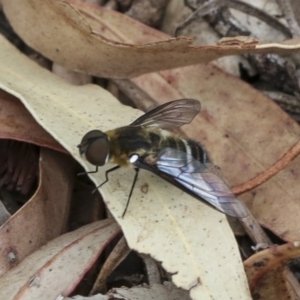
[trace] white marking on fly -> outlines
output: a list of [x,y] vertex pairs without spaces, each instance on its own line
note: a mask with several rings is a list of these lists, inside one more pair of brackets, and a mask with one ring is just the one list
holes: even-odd
[[168,136],[172,135],[172,133],[166,130],[161,129],[159,130],[162,137],[165,138],[170,137]]
[[204,164],[207,160],[207,156],[205,150],[203,149],[202,153],[203,151],[203,162]]
[[[110,158],[109,151],[108,153],[105,160],[105,164],[108,163],[108,162]],[[110,137],[108,136],[107,135],[108,143],[110,142]]]
[[109,160],[110,156],[109,153],[108,153],[105,160],[105,165]]
[[186,152],[188,156],[192,156],[192,152],[190,146],[189,146],[187,141],[183,139],[180,140],[184,143]]
[[139,156],[137,154],[133,154],[130,158],[129,160],[131,164],[132,163],[133,164],[134,163],[138,160]]

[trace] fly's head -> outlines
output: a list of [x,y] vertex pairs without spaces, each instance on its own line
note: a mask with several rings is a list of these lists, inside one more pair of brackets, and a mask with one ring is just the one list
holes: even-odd
[[80,144],[78,146],[80,154],[80,155],[84,155],[87,161],[93,165],[97,166],[102,166],[108,161],[109,157],[109,140],[106,134],[106,133],[103,132],[99,130],[92,130],[85,134],[82,139]]

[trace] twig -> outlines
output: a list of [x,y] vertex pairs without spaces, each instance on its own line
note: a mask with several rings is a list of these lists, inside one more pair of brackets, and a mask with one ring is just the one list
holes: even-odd
[[275,175],[284,168],[296,157],[300,154],[300,141],[299,141],[278,161],[269,168],[262,173],[255,177],[242,184],[232,187],[231,189],[234,194],[237,195],[241,194],[250,190],[257,187],[268,180]]
[[292,6],[290,0],[277,0],[277,2],[282,11],[289,26],[293,37],[300,37],[300,28],[295,17],[295,11]]
[[241,1],[235,0],[211,0],[202,5],[198,8],[181,24],[176,28],[175,35],[177,36],[180,30],[189,24],[197,18],[199,18],[211,13],[216,10],[221,8],[225,6],[226,7],[238,10],[246,14],[251,15],[261,20],[270,26],[281,32],[288,37],[291,37],[292,35],[289,29],[275,18],[264,12],[264,11],[254,7],[247,3]]
[[[231,189],[234,194],[237,195],[243,193],[252,189],[260,185],[275,175],[290,163],[294,158],[300,154],[300,140],[278,161],[268,169],[262,173],[247,182],[240,185],[236,186]],[[256,242],[257,246],[264,245],[271,245],[272,243],[271,241],[262,229],[256,220],[249,211],[249,215],[247,217],[239,219],[241,222],[244,228],[252,240]]]
[[291,115],[295,120],[300,121],[300,97],[296,92],[294,96],[284,93],[275,91],[271,91],[261,90],[261,92],[277,103],[280,107]]
[[156,103],[153,98],[150,97],[145,91],[140,88],[132,81],[128,79],[110,79],[125,95],[133,101],[137,108],[146,111]]
[[243,218],[238,218],[246,232],[249,236],[250,238],[255,244],[258,249],[262,248],[260,247],[270,246],[273,244],[258,222],[251,213],[252,212],[248,211],[248,216]]
[[116,0],[110,0],[105,4],[105,8],[113,10],[117,10],[118,6],[118,2],[117,4]]
[[246,14],[251,15],[259,19],[275,29],[281,32],[288,37],[292,37],[290,30],[284,25],[281,23],[275,18],[268,14],[262,10],[258,9],[247,3],[241,1],[235,0],[225,0],[228,7],[238,10]]
[[208,14],[209,14],[214,11],[225,5],[225,0],[212,0],[210,1],[209,1],[197,8],[187,19],[177,26],[176,30],[175,31],[175,36],[178,36],[179,32],[185,27],[194,21],[195,19],[203,17]]
[[130,8],[126,13],[126,15],[147,25],[150,26],[154,27],[158,26],[163,16],[166,7],[169,1],[169,0],[152,1],[146,0],[134,0]]
[[[296,296],[295,299],[299,299],[300,291],[300,287],[299,282],[294,273],[287,267],[285,267],[283,271],[283,276],[284,276],[286,280],[289,284],[294,295]],[[294,258],[293,262],[295,260]]]

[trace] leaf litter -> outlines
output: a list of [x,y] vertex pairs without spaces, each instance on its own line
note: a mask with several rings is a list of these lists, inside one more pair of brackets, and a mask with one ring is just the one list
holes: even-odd
[[[128,189],[132,181],[129,171],[125,169],[117,172],[101,190],[106,203],[122,227],[130,247],[145,253],[149,253],[158,260],[163,262],[163,266],[171,273],[179,272],[173,278],[174,282],[178,285],[189,289],[196,284],[195,293],[199,293],[206,297],[210,297],[210,293],[218,294],[220,298],[226,293],[231,294],[233,290],[227,283],[221,290],[208,292],[197,284],[197,277],[202,278],[203,286],[214,285],[216,273],[221,275],[225,268],[234,278],[244,278],[239,290],[235,289],[234,293],[244,294],[247,289],[246,281],[234,238],[224,216],[184,193],[146,172],[141,172],[126,218],[119,218],[122,214],[127,197]],[[123,107],[106,91],[98,87],[90,85],[81,87],[68,85],[31,62],[25,57],[15,51],[2,39],[2,46],[10,48],[8,52],[12,54],[11,59],[6,54],[2,66],[11,70],[13,65],[18,69],[1,79],[1,86],[8,91],[23,100],[25,105],[40,124],[47,127],[48,132],[62,143],[69,152],[84,164],[88,164],[79,157],[77,150],[78,138],[92,128],[108,129],[123,123],[127,124],[138,117],[141,113],[130,108]],[[211,266],[204,263],[212,259],[214,253],[205,251],[209,257],[202,255],[208,243],[218,254],[221,250],[223,254],[222,261],[226,259],[226,253],[232,259],[228,259],[228,263],[220,265],[215,264],[215,272]],[[105,169],[109,166],[92,176],[97,180],[97,184],[103,182]],[[149,187],[148,193],[144,194],[140,187],[147,183]],[[50,106],[51,101],[47,101],[47,110],[44,109],[44,98],[52,99],[54,105]],[[22,75],[22,70],[32,69],[32,74]],[[181,261],[182,253],[189,256],[189,260]],[[89,98],[89,106],[83,107],[82,102]],[[164,250],[152,246],[158,242]],[[14,80],[14,73],[24,80]],[[206,272],[212,274],[210,278],[201,274]],[[115,112],[110,113],[113,102]],[[182,206],[186,212],[182,216]]]
[[[186,131],[186,134],[202,142],[209,150],[215,163],[220,166],[225,176],[232,185],[243,182],[257,174],[277,160],[297,141],[299,126],[266,98],[238,80],[223,73],[210,65],[200,65],[169,71],[163,71],[158,73],[141,76],[133,80],[137,85],[150,94],[152,98],[158,99],[161,103],[178,98],[187,97],[200,98],[203,108],[202,114],[195,121],[192,125],[193,130]],[[294,241],[298,235],[298,228],[294,226],[296,219],[297,204],[296,200],[297,196],[297,172],[297,158],[293,163],[262,186],[242,197],[262,224],[287,241]],[[125,220],[119,220],[130,245],[136,247],[131,243],[131,239],[139,241],[149,239],[148,235],[156,235],[158,241],[166,241],[170,244],[170,240],[152,228],[144,227],[145,232],[139,235],[132,234],[139,222],[145,218],[145,224],[153,223],[139,211],[151,213],[151,209],[148,205],[151,200],[138,201],[133,199],[130,207],[131,211],[140,220],[132,220],[129,215]],[[117,197],[126,199],[125,195],[130,179],[124,178],[129,176],[127,172],[120,170],[120,180],[116,177],[106,186],[101,190],[109,208],[118,215],[121,209],[120,203],[111,203],[112,196],[116,193]],[[64,132],[59,132],[58,128],[61,123],[54,125],[46,121],[50,118],[50,114],[45,113],[45,117],[41,117],[38,107],[43,105],[34,104],[34,109],[27,104],[28,109],[32,112],[35,117],[57,140],[76,157],[76,153],[72,152],[75,146],[75,137],[62,137]],[[141,34],[141,28],[148,29],[138,24],[137,30],[129,37],[122,32],[123,36],[117,34],[121,41],[131,41],[133,35],[137,39],[148,39],[149,44],[151,34],[159,40],[165,37],[158,32],[149,30],[149,34],[145,36]],[[70,104],[69,109],[76,112],[66,121],[73,125],[72,117],[75,121],[79,115],[81,121],[85,119],[83,126],[87,132],[89,127],[105,129],[105,123],[97,125],[95,121],[82,117]],[[243,44],[222,46],[225,54],[234,53],[238,47],[239,52],[252,51],[260,45],[247,45]],[[2,87],[24,101],[24,93],[27,101],[33,97],[30,93],[26,94],[27,88],[14,87],[13,89],[2,83]],[[144,185],[143,179],[148,184],[157,188],[165,189],[164,185],[156,181],[154,185],[149,184],[154,178],[146,174],[140,180],[140,187]],[[105,12],[101,15],[107,17],[106,22],[125,21],[114,12],[110,13]],[[81,29],[85,26],[86,34],[90,30],[89,26],[81,25],[86,22],[78,19],[79,13],[73,10],[71,15],[76,24],[80,23]],[[91,14],[89,6],[78,5],[80,11],[91,24]],[[69,57],[66,66],[76,70],[87,71],[76,65],[76,59]],[[191,211],[187,211],[187,207],[196,210],[192,203],[187,199],[184,200],[186,213],[185,218],[192,218]],[[207,212],[210,218],[202,220],[207,228],[211,224],[217,224],[217,220],[212,217],[213,213]],[[210,294],[205,295],[194,288],[190,294],[195,300],[199,297],[210,297]],[[153,243],[147,244],[140,243],[139,251],[146,252],[146,249],[153,248]],[[118,70],[118,75],[126,76],[133,75],[130,70],[125,68]],[[177,222],[176,228],[183,229],[177,232],[184,235],[186,241],[187,234],[182,225]],[[178,220],[183,211],[172,210],[172,217]],[[279,42],[276,46],[261,46],[261,48],[266,47],[266,51],[282,47]],[[101,107],[102,117],[111,109],[105,108],[104,100]],[[159,195],[155,195],[154,199],[169,198],[163,192]],[[116,120],[108,122],[107,127],[109,129],[109,123],[114,124],[110,128],[116,127],[115,123],[119,122],[116,115]],[[266,134],[277,137],[276,142],[266,138]],[[225,260],[226,246],[222,250],[222,264]],[[75,2],[70,7],[67,3],[67,13],[76,6]],[[112,70],[105,70],[106,74],[101,76],[116,76],[111,74]],[[160,202],[166,211],[171,208],[164,202]],[[103,92],[111,102],[116,101],[107,93]],[[165,219],[161,219],[160,228],[168,228],[164,225]],[[172,272],[172,266],[165,262],[164,266]],[[21,31],[21,27],[19,34],[26,40],[26,33]],[[203,255],[208,249],[206,245],[199,255]],[[161,69],[152,63],[153,70],[157,71]],[[47,57],[47,51],[36,46]],[[297,41],[292,45],[291,49],[297,49]],[[60,86],[59,82],[49,78],[47,79]],[[151,252],[154,257],[160,260],[160,253],[156,255]],[[38,89],[37,94],[44,95],[44,91]],[[207,244],[213,247],[213,241],[207,240]],[[228,276],[224,264],[221,270]],[[68,53],[68,49],[61,48],[62,53]],[[201,214],[206,215],[205,208],[201,208]],[[86,43],[82,43],[79,48],[85,49]],[[223,233],[228,229],[223,228],[224,221],[221,221]],[[191,236],[196,236],[200,232],[191,232]],[[141,67],[140,72],[147,72],[147,69]],[[193,225],[199,230],[203,225]],[[134,113],[128,118],[134,121]],[[185,285],[180,277],[179,285]],[[220,287],[222,279],[218,277],[218,283]],[[124,115],[125,110],[121,109],[120,115]],[[211,285],[207,282],[203,285],[214,286],[215,282]],[[38,81],[38,78],[32,77],[33,82]],[[205,61],[212,59],[208,54]],[[178,285],[176,274],[173,278]],[[49,47],[44,40],[44,48]],[[85,89],[87,99],[89,89]],[[63,98],[61,90],[58,98]],[[285,198],[285,206],[280,205]],[[96,91],[94,87],[90,86],[90,90]],[[64,5],[67,1],[58,1]],[[222,297],[228,291],[223,290]],[[89,66],[84,60],[84,67]],[[84,132],[83,128],[76,132]],[[128,68],[132,67],[129,60]],[[209,293],[214,292],[209,287]],[[283,45],[287,51],[289,47]],[[180,203],[174,205],[174,207],[181,204],[182,199]],[[225,236],[228,243],[229,236]],[[212,274],[219,273],[212,270]],[[244,50],[245,46],[251,49]],[[213,238],[217,236],[214,231]],[[236,295],[241,295],[237,290]],[[118,28],[126,28],[123,25]],[[3,81],[7,83],[7,77]],[[42,79],[39,85],[43,85]],[[268,150],[268,156],[264,153]],[[174,240],[171,243],[174,248]],[[201,280],[206,276],[200,276]],[[191,240],[187,243],[192,245]],[[202,78],[199,85],[199,78]],[[118,29],[113,30],[118,33]],[[171,62],[172,66],[177,66]],[[101,21],[98,17],[97,22]],[[38,115],[35,110],[39,111]],[[49,95],[49,91],[45,92]]]

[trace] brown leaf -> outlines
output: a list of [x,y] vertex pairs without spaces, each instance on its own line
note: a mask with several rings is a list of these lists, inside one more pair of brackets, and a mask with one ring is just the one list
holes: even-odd
[[17,141],[8,139],[0,139],[0,158],[1,156],[0,165],[1,165],[0,172],[0,188],[4,187],[8,191],[17,191],[24,195],[28,195],[31,191],[32,194],[36,186],[36,181],[37,181],[39,149],[38,147],[32,144]]
[[66,152],[66,150],[48,133],[40,126],[24,106],[18,99],[4,91],[0,89],[0,138],[7,139],[11,139],[26,142],[45,147],[50,148],[62,152]]
[[67,1],[60,0],[52,1],[28,0],[20,2],[16,0],[3,0],[3,7],[6,15],[14,29],[26,43],[48,58],[72,70],[79,71],[102,77],[122,78],[134,76],[155,71],[206,62],[228,55],[251,53],[267,53],[271,52],[282,53],[289,53],[300,48],[300,44],[296,42],[292,45],[287,45],[283,43],[257,45],[250,43],[241,43],[237,45],[221,46],[217,45],[207,46],[194,46],[191,39],[183,37],[177,38],[172,38],[114,11],[71,0]]
[[120,232],[119,226],[111,219],[107,219],[87,225],[75,231],[65,234],[50,242],[26,258],[17,266],[0,278],[0,298],[9,300],[14,299],[30,300],[37,299],[59,299],[70,294],[87,271],[103,251],[108,243]]
[[71,159],[64,154],[61,154],[45,148],[41,148],[40,165],[40,181],[38,189],[32,198],[5,223],[0,229],[0,238],[1,242],[0,249],[0,275],[2,275],[22,260],[28,255],[40,247],[48,241],[56,237],[65,231],[68,217],[69,203],[72,189],[73,179]]
[[277,299],[298,299],[299,295],[297,295],[288,282],[285,269],[291,260],[300,256],[299,242],[293,242],[295,243],[290,243],[280,246],[274,246],[266,250],[260,252],[252,256],[244,262],[245,268],[248,278],[253,298],[258,299],[270,300]]

